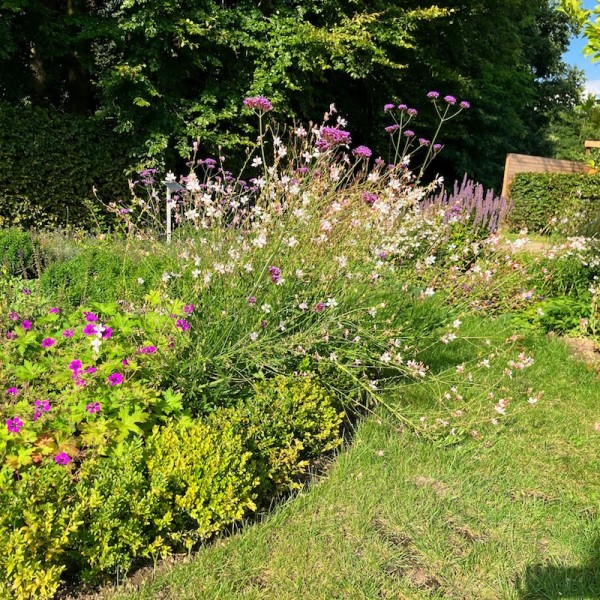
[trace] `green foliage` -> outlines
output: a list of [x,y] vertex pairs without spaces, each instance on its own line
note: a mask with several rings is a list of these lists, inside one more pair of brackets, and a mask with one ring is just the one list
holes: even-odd
[[127,165],[125,159],[127,146],[99,120],[64,114],[52,109],[45,109],[28,106],[11,106],[3,102],[0,107],[0,224],[17,224],[24,227],[54,227],[58,225],[76,227],[93,227],[103,220],[101,206],[94,194],[94,189],[102,202],[118,201],[129,196],[124,173]]
[[0,272],[4,271],[10,275],[17,276],[25,276],[34,270],[34,245],[30,234],[22,230],[14,228],[8,229],[0,229]]
[[582,335],[582,322],[591,316],[591,303],[582,299],[574,298],[567,296],[549,298],[538,303],[514,317],[513,321],[516,327],[523,330],[534,331],[553,332],[560,335]]
[[511,185],[510,193],[513,205],[508,221],[512,231],[526,228],[533,232],[544,232],[560,231],[561,224],[566,230],[570,224],[588,223],[596,218],[600,209],[600,175],[586,175],[521,173],[516,175]]
[[311,460],[336,447],[341,443],[340,430],[343,415],[337,401],[310,375],[296,376],[280,376],[256,386],[254,394],[236,411],[241,420],[239,424],[253,457],[261,471],[262,496],[267,497],[274,492],[286,491],[299,486],[298,477],[304,474]]
[[[87,302],[108,302],[120,300],[138,301],[143,299],[147,292],[159,285],[163,274],[169,272],[175,265],[173,258],[168,255],[162,256],[137,250],[128,251],[117,245],[110,246],[100,244],[83,247],[74,257],[53,263],[45,270],[40,280],[41,289],[44,295],[65,307],[75,308]],[[136,283],[140,278],[144,283]]]

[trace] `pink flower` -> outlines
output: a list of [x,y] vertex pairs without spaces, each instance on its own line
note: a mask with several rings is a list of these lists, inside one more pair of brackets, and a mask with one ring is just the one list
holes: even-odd
[[180,329],[184,332],[189,330],[190,328],[190,324],[184,319],[178,319],[176,323],[176,327]]
[[32,325],[30,321],[25,319],[21,323],[22,328],[27,331],[30,330]]
[[384,105],[384,111],[387,112],[388,112],[394,109],[395,107],[395,105],[391,103],[389,103]]
[[457,101],[455,97],[450,95],[448,95],[444,97],[444,101],[450,105],[455,105]]
[[65,329],[67,330],[63,331],[62,336],[66,338],[72,338],[74,335],[74,330],[72,329]]
[[102,338],[104,339],[108,339],[112,337],[113,332],[112,328],[108,327],[106,327],[102,333]]
[[67,465],[70,461],[71,463],[71,457],[67,454],[68,453],[62,452],[57,455],[56,455],[54,459],[57,464],[62,466]]
[[470,108],[471,104],[467,101],[464,100],[460,102],[460,107],[464,109],[466,109]]
[[258,96],[254,97],[249,97],[244,99],[243,103],[246,107],[259,112],[264,113],[268,112],[273,110],[273,105],[266,97],[262,96]]
[[60,309],[57,307],[53,307],[49,309],[49,314],[58,314],[60,313]]
[[44,338],[41,343],[42,347],[45,348],[49,348],[53,346],[56,343],[54,339],[52,338]]
[[15,417],[8,419],[6,423],[7,428],[9,433],[19,433],[20,430],[24,425],[23,421],[19,417],[15,416]]
[[18,321],[20,317],[18,313],[14,311],[11,311],[8,315],[9,320],[14,321]]
[[281,271],[278,267],[274,266],[270,266],[268,272],[269,270],[269,275],[272,282],[278,284],[281,280]]
[[186,314],[192,314],[195,308],[194,304],[188,304],[183,307],[183,312]]
[[372,155],[372,150],[367,147],[363,145],[356,147],[352,152],[355,157],[360,158],[369,159]]
[[428,98],[435,99],[439,98],[440,95],[439,92],[435,91],[429,91],[427,95]]
[[96,402],[92,403],[90,403],[86,406],[86,410],[91,414],[94,414],[101,411],[101,407],[100,403]]
[[247,298],[247,303],[251,305],[255,305],[257,301],[256,297],[252,296],[251,296]]
[[122,384],[124,379],[122,375],[119,373],[112,373],[112,374],[108,376],[108,382],[110,385],[115,386]]
[[88,336],[97,334],[98,332],[96,328],[93,324],[89,323],[91,324],[86,325],[83,330],[83,333]]
[[316,304],[314,308],[314,312],[319,313],[324,312],[327,307],[327,306],[324,302],[320,302]]
[[85,311],[84,314],[86,318],[86,321],[91,322],[95,322],[99,319],[98,318],[94,313],[87,311]]
[[15,396],[15,397],[19,395],[19,390],[15,387],[11,387],[6,390],[6,393],[9,395]]

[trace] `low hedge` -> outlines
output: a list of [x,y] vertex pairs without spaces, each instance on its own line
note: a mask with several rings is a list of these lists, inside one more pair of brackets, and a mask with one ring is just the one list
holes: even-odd
[[[509,225],[514,232],[526,227],[530,232],[552,233],[569,228],[569,223],[576,226],[570,233],[576,234],[581,233],[593,234],[593,231],[582,231],[596,223],[600,215],[600,174],[591,175],[581,174],[522,173],[515,176],[510,188],[510,195],[512,202],[512,209],[508,217]],[[570,222],[561,223],[565,218]]]
[[0,219],[0,225],[18,225],[24,227],[54,227],[58,226],[95,227],[103,217],[100,203],[95,198],[93,189],[104,203],[130,197],[125,173],[128,163],[129,141],[122,136],[117,136],[107,123],[96,118],[65,114],[53,109],[25,106],[17,107],[0,102]]
[[147,437],[133,437],[117,445],[107,455],[91,454],[64,466],[48,457],[17,473],[8,466],[0,467],[0,559],[0,597],[43,600],[53,597],[64,579],[98,582],[102,575],[125,574],[137,560],[157,558],[171,552],[189,551],[195,544],[206,539],[270,501],[275,494],[294,488],[296,478],[305,471],[308,461],[341,443],[340,430],[342,415],[334,401],[313,376],[277,377],[258,386],[254,394],[236,408],[220,409],[200,420],[182,415],[154,428]]

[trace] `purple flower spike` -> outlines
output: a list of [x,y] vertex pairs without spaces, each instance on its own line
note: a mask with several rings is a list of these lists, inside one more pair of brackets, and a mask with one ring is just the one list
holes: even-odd
[[114,373],[108,376],[108,383],[113,386],[115,386],[119,385],[123,383],[123,376],[119,373]]
[[63,466],[68,464],[72,460],[70,456],[66,453],[62,452],[57,455],[56,455],[54,459],[57,464]]
[[356,147],[353,151],[352,150],[353,155],[358,158],[369,159],[372,155],[372,150],[367,147],[363,145]]
[[450,105],[455,105],[457,101],[455,97],[450,95],[448,95],[444,97],[444,101]]
[[17,434],[24,425],[23,421],[19,417],[15,416],[15,417],[8,419],[6,423],[7,429],[9,433],[13,433]]
[[255,97],[250,97],[246,98],[243,102],[246,107],[259,112],[265,113],[273,110],[273,105],[266,97],[262,96],[257,96]]

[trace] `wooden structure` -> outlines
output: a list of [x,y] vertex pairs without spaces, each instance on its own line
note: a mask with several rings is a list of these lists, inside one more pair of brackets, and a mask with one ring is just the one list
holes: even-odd
[[594,141],[588,140],[584,143],[585,147],[585,151],[586,155],[589,155],[593,149],[600,149],[600,141]]
[[[515,175],[522,172],[537,173],[566,173],[570,174],[583,173],[587,173],[592,169],[585,163],[518,154],[507,154],[505,166],[502,194],[503,197],[508,197],[510,184]],[[600,142],[586,142],[586,152],[588,143],[599,145],[590,147],[600,147]]]

